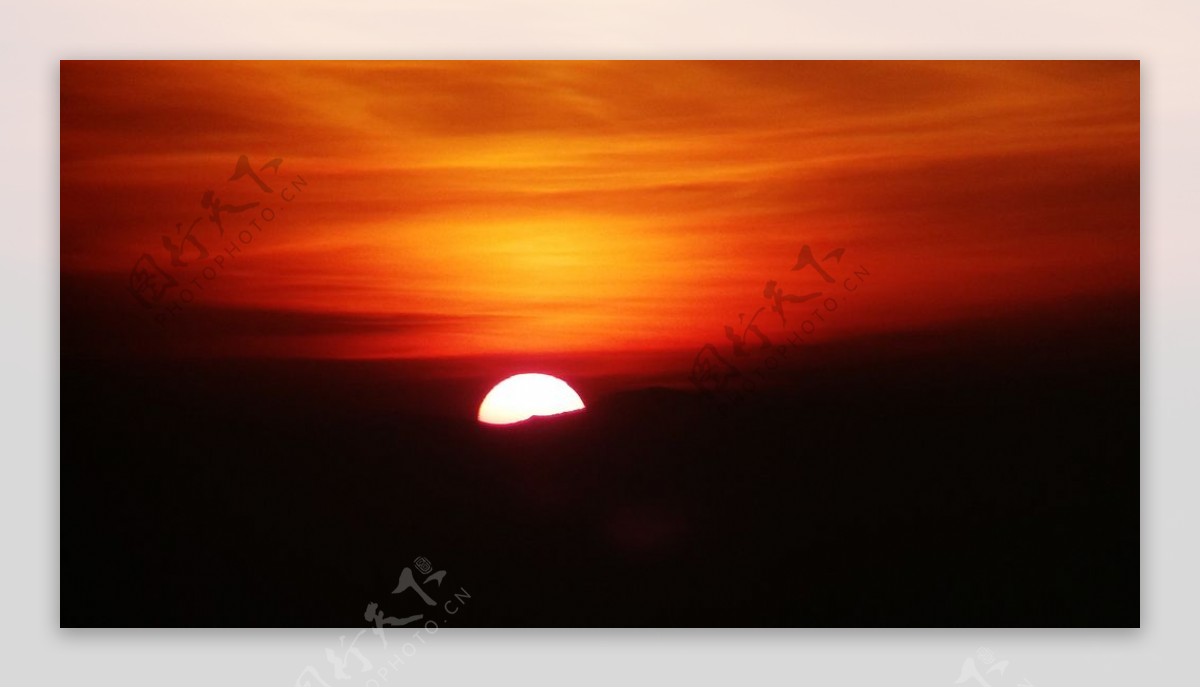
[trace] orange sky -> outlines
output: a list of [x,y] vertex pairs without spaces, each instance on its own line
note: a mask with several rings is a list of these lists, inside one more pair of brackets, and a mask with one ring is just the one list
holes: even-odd
[[[61,71],[61,247],[65,349],[76,344],[68,318],[86,321],[88,347],[165,347],[192,355],[254,354],[341,357],[436,357],[480,354],[685,349],[723,340],[723,327],[763,306],[767,279],[796,294],[824,288],[812,271],[789,271],[804,244],[820,255],[845,247],[842,268],[867,266],[872,282],[830,336],[904,330],[1138,292],[1139,224],[1139,70],[1137,62],[63,62]],[[171,270],[162,238],[208,214],[199,201],[210,189],[226,204],[260,203],[260,207],[224,216],[224,236],[205,218],[193,231],[211,255],[178,270],[178,285],[146,309],[129,292],[131,268],[143,253]],[[151,318],[207,266],[220,273],[161,326]],[[278,216],[221,266],[211,263],[264,206]],[[261,172],[268,195],[247,178],[228,182],[242,153],[257,169],[275,157],[283,164]],[[288,203],[278,196],[298,175],[307,182]]]

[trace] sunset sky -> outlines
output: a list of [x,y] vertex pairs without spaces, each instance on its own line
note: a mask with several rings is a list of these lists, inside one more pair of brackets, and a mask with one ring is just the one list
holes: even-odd
[[[1138,292],[1139,230],[1139,65],[1135,62],[65,62],[61,65],[61,255],[65,351],[84,354],[148,353],[366,358],[685,350],[724,341],[723,328],[764,305],[767,279],[798,295],[826,287],[814,271],[790,271],[803,245],[820,257],[845,247],[839,270],[867,267],[872,281],[824,337],[909,331],[1077,303],[1089,309]],[[146,308],[130,292],[131,269],[145,253],[180,283]],[[173,267],[162,236],[180,237],[198,217],[193,232],[210,256],[187,244],[183,267]],[[197,276],[204,289],[161,324],[152,317]],[[261,204],[222,216],[223,236],[200,201],[211,189],[224,205]],[[272,193],[264,193],[247,177],[229,182],[243,153]],[[266,207],[277,214],[260,232],[246,223]],[[225,250],[243,229],[256,234],[231,256]],[[779,318],[766,312],[758,322],[779,330]]]
[[[465,627],[1135,627],[1139,624],[1140,280],[1140,67],[1138,62],[62,62],[61,73],[60,391],[62,627],[328,627],[399,624],[437,611],[396,586],[422,556],[439,568],[481,601],[450,623]],[[754,571],[754,585],[729,588],[730,570]],[[767,605],[752,603],[760,590],[783,591]],[[710,562],[737,551],[734,570]]]

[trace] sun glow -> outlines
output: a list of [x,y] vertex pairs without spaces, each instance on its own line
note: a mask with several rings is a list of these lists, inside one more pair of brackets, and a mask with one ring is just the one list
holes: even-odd
[[579,395],[563,380],[549,375],[533,373],[512,376],[497,384],[484,398],[479,408],[478,421],[489,424],[503,425],[516,423],[527,420],[534,416],[550,416],[584,409],[585,405]]

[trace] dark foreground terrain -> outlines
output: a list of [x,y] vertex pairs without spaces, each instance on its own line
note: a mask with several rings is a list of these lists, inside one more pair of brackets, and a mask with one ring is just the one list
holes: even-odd
[[[419,615],[450,626],[1132,626],[1139,625],[1139,424],[1137,314],[1126,310],[1114,322],[987,330],[972,334],[887,337],[815,349],[758,393],[720,404],[686,389],[690,353],[682,356],[677,388],[606,389],[596,380],[576,385],[590,405],[585,412],[506,428],[480,427],[472,414],[495,375],[437,380],[410,363],[310,361],[124,361],[65,358],[62,363],[61,622],[63,626],[362,626],[369,602],[391,617]],[[399,578],[420,556],[446,575],[422,586],[436,605],[430,606],[413,591],[392,595]]]

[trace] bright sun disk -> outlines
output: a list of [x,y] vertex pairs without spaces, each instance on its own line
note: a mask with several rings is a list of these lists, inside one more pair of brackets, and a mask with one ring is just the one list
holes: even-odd
[[524,421],[534,416],[548,416],[584,409],[585,405],[579,395],[563,380],[549,375],[533,373],[512,376],[495,385],[482,401],[478,414],[478,420],[484,423],[502,425]]

